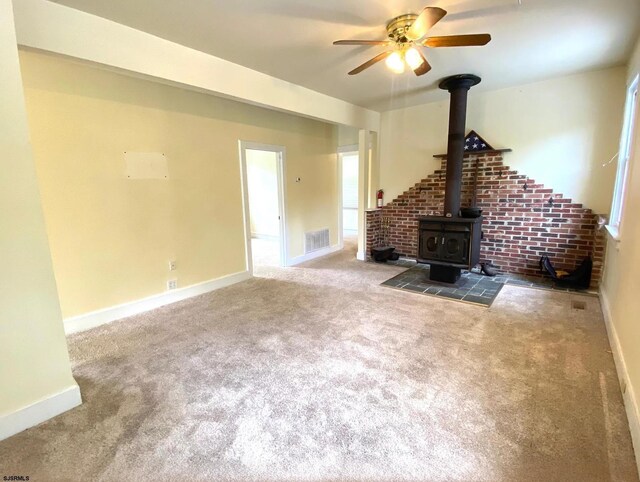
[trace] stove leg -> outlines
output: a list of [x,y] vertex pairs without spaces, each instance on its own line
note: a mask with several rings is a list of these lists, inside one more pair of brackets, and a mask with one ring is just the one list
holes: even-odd
[[448,266],[434,265],[430,265],[430,269],[429,280],[435,281],[454,284],[460,279],[461,273],[461,268],[457,268]]

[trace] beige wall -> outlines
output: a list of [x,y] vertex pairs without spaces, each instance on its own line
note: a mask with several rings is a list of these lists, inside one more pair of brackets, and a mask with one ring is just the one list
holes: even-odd
[[[605,314],[609,323],[609,334],[616,360],[619,376],[628,385],[624,397],[636,452],[636,460],[640,468],[640,414],[638,405],[640,392],[640,220],[637,216],[640,211],[640,112],[636,111],[636,126],[633,134],[634,146],[630,161],[627,193],[623,209],[621,225],[621,237],[619,242],[609,238],[606,256],[605,269],[601,290]],[[639,39],[627,73],[627,83],[640,73],[640,39]]]
[[[336,155],[337,129],[332,125],[121,75],[41,53],[22,50],[20,54],[38,175],[63,314],[65,318],[164,292],[167,280],[176,276],[181,287],[246,270],[245,261],[238,140],[285,146],[289,258],[302,254],[304,232],[329,227],[332,244],[336,244],[338,203]],[[127,180],[124,176],[123,151],[162,152],[168,157],[170,180]],[[177,260],[177,272],[168,272],[167,261]]]
[[342,125],[338,125],[338,147],[349,146],[354,146],[358,144],[359,140],[359,129],[352,127]]
[[118,23],[48,0],[20,0],[15,3],[16,26],[19,45],[124,70],[197,91],[203,91],[255,105],[259,105],[328,122],[378,130],[380,117],[379,113],[251,69],[243,66]]
[[[506,154],[504,161],[519,171],[598,212],[608,213],[615,174],[615,162],[602,167],[617,151],[624,99],[625,68],[622,67],[574,75],[491,92],[470,91],[467,118],[467,131],[474,129],[496,148],[513,148],[513,153]],[[448,100],[382,113],[381,138],[380,185],[385,191],[385,199],[392,199],[435,170],[440,164],[431,156],[446,152],[448,120]]]
[[0,193],[0,253],[2,260],[3,280],[0,292],[0,344],[2,351],[0,366],[0,434],[8,434],[19,425],[7,425],[4,417],[22,408],[76,386],[72,377],[45,228],[29,136],[13,21],[11,2],[3,1],[0,5],[0,94]]

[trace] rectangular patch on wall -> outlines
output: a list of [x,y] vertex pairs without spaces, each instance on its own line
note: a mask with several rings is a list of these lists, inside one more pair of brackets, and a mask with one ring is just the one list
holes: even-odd
[[149,179],[165,180],[169,179],[168,161],[164,153],[144,152],[134,152],[128,151],[124,153],[125,165],[125,178],[134,180]]

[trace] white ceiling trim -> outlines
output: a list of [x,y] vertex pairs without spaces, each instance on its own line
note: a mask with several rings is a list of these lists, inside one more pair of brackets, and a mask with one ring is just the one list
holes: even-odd
[[188,88],[211,93],[244,102],[315,119],[379,132],[380,117],[379,113],[216,57],[94,15],[43,0],[22,0],[14,4],[17,37],[19,45],[51,52],[108,66]]

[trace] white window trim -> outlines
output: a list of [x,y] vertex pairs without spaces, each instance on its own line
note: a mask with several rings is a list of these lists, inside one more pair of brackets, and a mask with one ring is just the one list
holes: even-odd
[[640,75],[636,75],[634,79],[630,84],[627,90],[623,127],[621,135],[618,163],[609,223],[606,228],[612,238],[617,241],[621,239],[623,215],[630,169],[630,162],[636,146],[634,145],[635,139],[633,134],[635,133],[638,114],[638,100],[640,96],[638,92]]
[[605,227],[612,239],[616,241],[620,241],[620,234],[619,227],[614,226],[607,224]]

